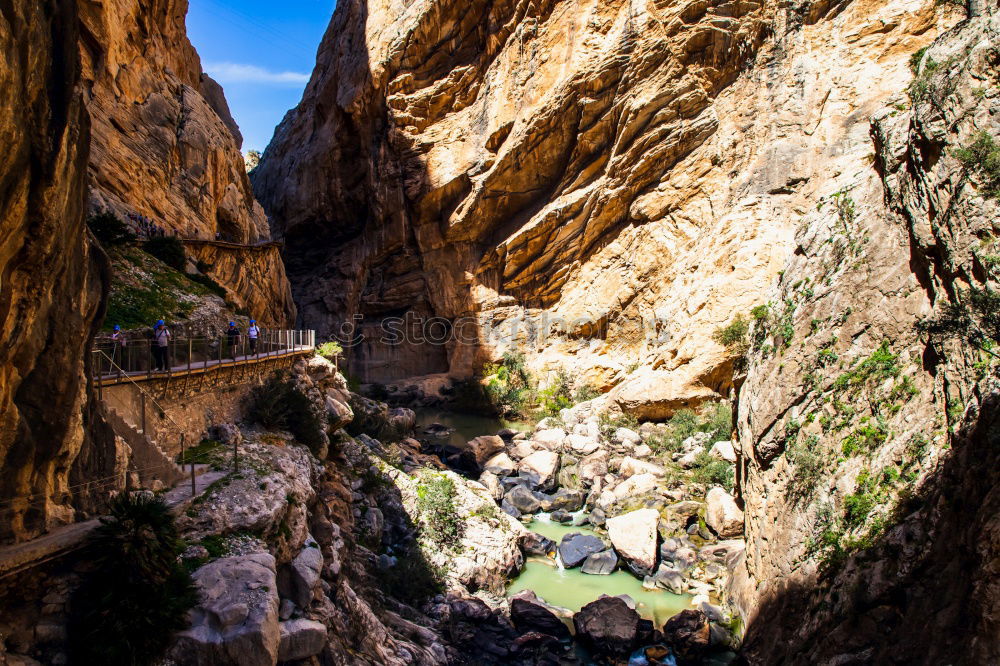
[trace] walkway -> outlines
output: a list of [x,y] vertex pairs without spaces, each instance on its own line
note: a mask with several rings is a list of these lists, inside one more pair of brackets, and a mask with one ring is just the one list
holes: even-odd
[[[97,518],[57,528],[46,534],[30,541],[0,548],[0,579],[28,568],[36,566],[63,556],[84,547],[92,533],[101,525]],[[175,515],[184,512],[195,497],[199,496],[213,483],[226,476],[228,472],[216,471],[208,471],[196,476],[195,494],[192,495],[189,481],[183,481],[177,486],[163,495],[165,502]]]
[[240,243],[222,240],[204,239],[182,239],[182,243],[186,245],[193,245],[204,246],[208,245],[227,249],[254,250],[258,250],[272,248],[279,248],[283,247],[283,242],[275,240],[262,241],[255,243]]
[[126,372],[103,372],[99,377],[95,378],[95,383],[103,387],[128,381],[139,382],[150,380],[181,378],[187,376],[194,376],[208,372],[218,368],[224,368],[247,366],[279,359],[312,354],[316,350],[314,345],[295,345],[283,349],[253,354],[238,355],[233,358],[227,358],[207,360],[193,360],[188,363],[173,365],[169,371],[160,371],[138,370]]

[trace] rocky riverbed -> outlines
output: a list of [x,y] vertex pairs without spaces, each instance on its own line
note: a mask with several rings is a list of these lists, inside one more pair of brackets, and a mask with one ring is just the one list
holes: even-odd
[[[213,466],[231,470],[233,448],[240,450],[240,467],[215,484],[178,519],[189,548],[183,555],[199,588],[201,600],[170,652],[176,663],[294,663],[445,664],[701,663],[708,655],[724,655],[739,645],[738,624],[724,602],[727,576],[742,552],[742,516],[726,489],[701,484],[687,462],[710,458],[726,466],[727,443],[701,431],[685,439],[669,453],[662,448],[663,426],[648,424],[627,429],[586,402],[522,431],[506,428],[456,444],[448,425],[418,424],[416,413],[350,393],[342,376],[324,359],[303,360],[289,376],[293,388],[309,398],[310,412],[324,426],[323,437],[307,448],[290,433],[246,422],[215,427],[219,446],[208,453]],[[577,593],[571,600],[552,593],[569,585]],[[447,447],[431,443],[445,437]]]

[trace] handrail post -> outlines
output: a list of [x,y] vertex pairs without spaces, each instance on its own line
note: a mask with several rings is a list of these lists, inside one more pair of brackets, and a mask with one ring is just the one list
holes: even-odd
[[191,374],[192,365],[193,343],[193,339],[189,337],[188,340],[188,360],[187,358],[188,374]]
[[148,341],[147,362],[147,379],[151,379],[153,371],[152,354],[152,346],[154,342],[155,338]]
[[140,408],[141,414],[140,423],[143,434],[148,436],[146,429],[146,396],[145,391],[140,389]]

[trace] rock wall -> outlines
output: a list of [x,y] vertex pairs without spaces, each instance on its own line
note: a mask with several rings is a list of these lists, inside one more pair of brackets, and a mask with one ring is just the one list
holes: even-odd
[[[730,394],[732,357],[710,340],[714,329],[761,301],[794,245],[795,230],[815,191],[824,191],[838,156],[856,149],[866,126],[855,121],[906,85],[906,58],[934,35],[937,23],[932,5],[914,0],[785,6],[775,2],[455,2],[432,0],[413,3],[340,2],[319,52],[318,66],[299,106],[282,122],[252,182],[277,234],[286,240],[286,263],[303,319],[326,334],[361,315],[367,339],[350,352],[351,370],[374,382],[445,370],[462,377],[515,341],[522,344],[536,369],[564,366],[603,391],[614,387],[620,404],[642,418],[664,418],[678,407]],[[466,342],[444,345],[390,344],[371,329],[406,314],[444,317]]]
[[31,538],[51,525],[73,520],[69,472],[84,442],[83,418],[86,404],[84,354],[101,307],[105,260],[90,244],[84,221],[85,183],[89,121],[78,89],[79,61],[75,50],[65,48],[77,40],[76,6],[73,2],[50,0],[45,2],[17,3],[4,7],[0,37],[0,140],[6,151],[0,170],[0,490],[0,540]]
[[[114,0],[110,2],[80,0],[80,48],[87,105],[92,117],[92,142],[88,178],[91,210],[110,210],[124,220],[129,214],[143,215],[167,231],[185,238],[213,240],[218,232],[229,242],[252,244],[270,239],[265,213],[251,191],[240,149],[242,139],[220,86],[201,70],[200,58],[186,36],[187,0]],[[268,314],[276,324],[292,323],[295,313],[283,267],[268,254],[247,251],[230,258],[244,262],[244,272],[257,275],[252,284],[235,271],[210,273],[212,277],[237,294],[236,305],[268,306]]]
[[1000,656],[996,570],[1000,546],[996,515],[996,385],[993,357],[962,338],[927,334],[918,323],[941,317],[952,305],[971,302],[968,287],[989,288],[997,278],[990,260],[997,228],[997,201],[981,171],[960,159],[959,149],[974,143],[982,130],[995,137],[1000,129],[997,98],[1000,24],[992,6],[981,15],[942,34],[922,56],[914,81],[878,108],[858,116],[858,148],[831,165],[833,173],[823,197],[804,216],[773,298],[793,330],[770,341],[781,352],[753,351],[748,376],[739,393],[739,427],[747,540],[746,561],[733,592],[750,622],[745,649],[750,662],[870,663],[946,661],[973,664],[995,662]]

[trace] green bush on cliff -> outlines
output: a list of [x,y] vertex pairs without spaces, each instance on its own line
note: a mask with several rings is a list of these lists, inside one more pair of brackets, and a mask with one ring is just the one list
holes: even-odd
[[1000,197],[1000,146],[986,130],[981,130],[975,136],[971,143],[955,151],[954,155],[963,165],[967,170],[977,175],[981,182],[983,195],[990,198]]
[[135,241],[136,237],[125,223],[112,213],[105,212],[90,217],[87,221],[88,226],[94,235],[105,249],[128,244]]
[[485,394],[490,404],[500,416],[523,417],[532,400],[533,394],[532,378],[526,367],[524,355],[517,352],[505,352],[499,364],[487,364],[483,373],[486,377]]
[[456,490],[453,480],[445,474],[429,473],[424,476],[417,487],[418,500],[417,505],[424,523],[424,534],[438,547],[448,548],[457,545],[462,535],[462,525],[455,506]]
[[161,498],[137,493],[119,495],[112,503],[109,516],[97,530],[93,539],[94,567],[74,594],[69,629],[69,644],[72,663],[131,666],[159,662],[168,647],[173,634],[187,626],[186,613],[198,600],[190,575],[177,559],[184,545],[178,536],[173,517]]
[[255,388],[248,397],[248,416],[267,429],[287,429],[301,443],[307,446],[314,454],[318,454],[326,439],[324,435],[326,424],[323,417],[317,413],[310,398],[296,387],[295,383],[279,372],[274,374],[263,384]]

